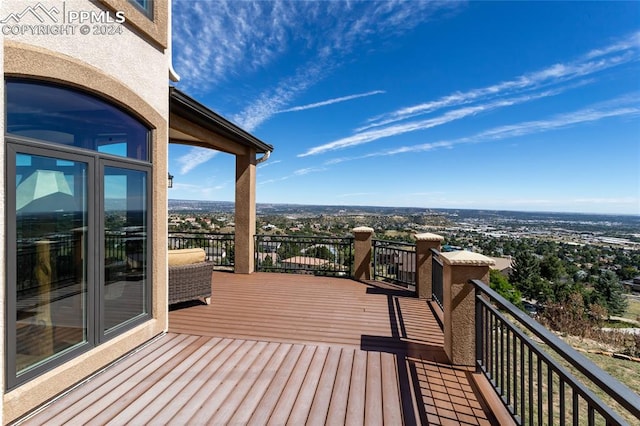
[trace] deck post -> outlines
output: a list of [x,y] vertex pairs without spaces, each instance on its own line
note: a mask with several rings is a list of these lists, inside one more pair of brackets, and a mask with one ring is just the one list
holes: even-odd
[[416,295],[421,299],[432,299],[432,254],[431,249],[436,249],[440,252],[441,244],[444,238],[440,235],[429,233],[414,234],[416,241]]
[[255,223],[256,219],[256,157],[255,150],[251,149],[247,155],[236,155],[236,162],[235,214],[235,273],[240,273],[249,274],[254,272],[254,239],[256,227]]
[[369,227],[357,227],[352,230],[354,237],[354,274],[353,278],[356,280],[370,280],[371,278],[372,237],[374,229]]
[[476,360],[475,343],[475,287],[469,282],[474,279],[482,280],[488,284],[490,266],[495,263],[492,259],[477,253],[466,251],[457,251],[453,252],[441,253],[440,257],[443,261],[443,286],[444,336],[444,348],[451,364],[456,365],[474,366]]

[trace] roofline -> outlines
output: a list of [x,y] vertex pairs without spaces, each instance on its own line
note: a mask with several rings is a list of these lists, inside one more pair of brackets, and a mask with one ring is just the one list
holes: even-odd
[[265,154],[274,150],[273,146],[264,142],[213,111],[183,92],[172,86],[169,87],[170,97],[170,112],[191,121],[200,126],[206,129],[219,134],[236,143],[256,149],[256,152]]

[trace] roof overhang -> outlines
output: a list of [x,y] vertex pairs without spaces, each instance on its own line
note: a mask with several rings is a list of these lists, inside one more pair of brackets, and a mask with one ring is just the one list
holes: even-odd
[[170,97],[169,138],[170,142],[211,148],[236,155],[243,155],[250,151],[266,154],[273,151],[273,146],[262,141],[184,93],[174,87],[170,87]]

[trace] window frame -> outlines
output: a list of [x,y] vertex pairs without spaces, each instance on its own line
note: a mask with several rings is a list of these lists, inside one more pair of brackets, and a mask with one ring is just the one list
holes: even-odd
[[[98,225],[97,246],[100,253],[97,257],[98,267],[100,277],[97,283],[98,297],[96,302],[100,304],[99,319],[96,323],[95,330],[101,344],[140,324],[152,318],[152,292],[153,288],[152,271],[152,243],[153,239],[152,222],[152,201],[151,197],[152,191],[152,169],[150,164],[146,166],[139,164],[129,164],[128,167],[123,167],[123,162],[108,158],[102,158],[98,161],[96,173],[99,196],[97,200],[98,207],[95,213],[99,215]],[[145,189],[146,193],[146,237],[147,243],[145,256],[146,272],[145,292],[143,301],[146,311],[104,332],[104,315],[105,311],[104,302],[105,298],[104,294],[105,282],[104,272],[105,222],[104,195],[104,167],[112,167],[143,172],[147,174]]]
[[130,0],[128,1],[136,7],[150,19],[153,20],[154,18],[154,0],[141,0],[144,1],[147,5],[148,6],[144,6],[140,1],[136,0]]
[[[11,390],[99,346],[129,330],[153,319],[153,211],[153,168],[151,146],[153,129],[130,113],[107,100],[87,91],[82,91],[74,87],[50,83],[46,81],[30,80],[89,95],[120,109],[145,126],[147,130],[148,161],[124,157],[79,147],[55,144],[40,140],[8,133],[4,134],[6,175],[5,190],[5,247],[7,255],[6,272],[5,331],[4,335],[5,347],[14,349],[5,351],[5,391]],[[86,319],[86,340],[28,369],[19,375],[16,369],[17,309],[17,265],[16,194],[16,154],[34,155],[87,163],[87,250]],[[145,219],[146,227],[146,280],[144,284],[144,312],[103,333],[104,315],[104,247],[105,213],[103,209],[104,189],[104,165],[145,172],[147,176],[146,181]],[[6,78],[5,83],[20,80]]]

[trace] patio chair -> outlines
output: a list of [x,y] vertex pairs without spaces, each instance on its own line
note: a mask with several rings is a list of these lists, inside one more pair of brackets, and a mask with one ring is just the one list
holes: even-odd
[[178,249],[178,250],[168,250],[169,277],[168,302],[172,304],[199,299],[209,304],[212,291],[212,277],[214,262],[205,261],[205,253],[203,249]]

